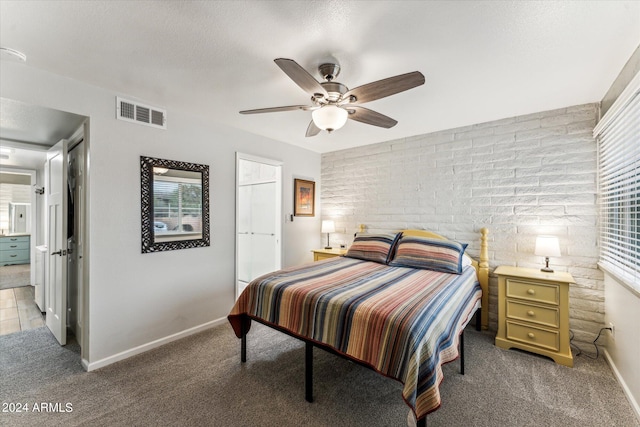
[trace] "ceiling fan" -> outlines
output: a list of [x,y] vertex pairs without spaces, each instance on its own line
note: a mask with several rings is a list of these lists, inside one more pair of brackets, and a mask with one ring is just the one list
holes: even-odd
[[316,136],[321,130],[325,130],[329,133],[342,127],[348,119],[385,128],[390,128],[396,125],[397,121],[380,113],[360,106],[361,104],[389,96],[424,84],[425,78],[423,74],[416,71],[384,79],[363,85],[350,90],[344,85],[334,80],[340,72],[340,65],[332,63],[324,63],[317,68],[326,81],[320,83],[302,67],[291,59],[279,58],[273,61],[299,86],[306,92],[311,95],[311,105],[297,105],[256,109],[240,111],[241,114],[254,114],[297,110],[312,111],[312,119],[306,131],[306,137]]

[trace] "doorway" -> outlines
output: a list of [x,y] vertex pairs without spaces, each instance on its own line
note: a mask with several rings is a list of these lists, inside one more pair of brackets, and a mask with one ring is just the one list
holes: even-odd
[[[44,319],[36,302],[36,269],[37,255],[34,250],[37,231],[37,214],[39,206],[34,189],[36,185],[36,170],[15,168],[8,168],[3,165],[0,170],[0,335],[37,328],[44,325]],[[3,147],[6,157],[10,157],[14,152]]]
[[235,298],[237,299],[249,282],[261,275],[281,268],[281,217],[282,205],[281,162],[249,155],[237,153],[236,158],[236,287]]
[[[51,250],[45,246],[48,242],[47,211],[47,193],[51,183],[45,183],[47,152],[54,144],[63,139],[68,140],[68,151],[63,160],[70,174],[64,174],[70,185],[64,184],[64,194],[68,196],[69,215],[64,215],[71,226],[59,231],[63,241],[63,263],[70,274],[69,281],[65,280],[65,304],[63,309],[66,319],[62,325],[65,335],[68,329],[81,347],[79,357],[86,360],[89,336],[88,331],[88,261],[87,244],[89,228],[86,199],[88,195],[87,184],[88,180],[89,124],[88,117],[40,106],[35,106],[0,97],[0,108],[3,114],[0,118],[1,143],[3,148],[9,151],[9,155],[0,157],[0,170],[34,169],[37,180],[29,189],[37,200],[36,209],[31,209],[36,223],[31,230],[31,276],[30,285],[42,284],[44,290],[46,283],[46,266],[41,274],[37,274],[38,267],[47,263],[60,248]],[[47,312],[47,293],[44,291],[43,303],[38,307],[41,312]],[[16,118],[11,123],[4,121],[2,117]]]

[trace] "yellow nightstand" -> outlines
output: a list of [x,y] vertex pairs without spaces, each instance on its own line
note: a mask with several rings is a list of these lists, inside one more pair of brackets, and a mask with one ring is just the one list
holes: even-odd
[[317,261],[325,259],[339,256],[344,255],[347,251],[346,249],[334,248],[332,249],[316,249],[312,251],[314,255],[314,261]]
[[532,352],[552,358],[556,363],[572,367],[573,361],[569,340],[569,285],[576,282],[569,273],[563,272],[546,273],[536,269],[523,268],[507,266],[500,266],[494,271],[498,278],[498,331],[495,341],[496,346],[507,349],[516,348]]

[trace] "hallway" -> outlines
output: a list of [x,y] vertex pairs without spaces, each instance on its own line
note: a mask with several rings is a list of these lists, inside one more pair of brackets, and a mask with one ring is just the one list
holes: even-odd
[[45,325],[44,317],[35,303],[34,298],[34,286],[24,286],[20,287],[0,290],[0,335],[4,335],[16,332],[37,328]]

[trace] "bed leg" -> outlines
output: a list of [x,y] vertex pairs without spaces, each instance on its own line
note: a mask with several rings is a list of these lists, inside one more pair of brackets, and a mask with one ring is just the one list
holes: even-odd
[[425,416],[421,419],[417,420],[416,425],[416,427],[427,427],[427,417]]
[[309,402],[313,402],[313,344],[306,341],[305,346],[305,400]]
[[476,331],[480,331],[482,330],[481,315],[481,310],[479,309],[475,312],[476,323],[475,327]]
[[241,362],[244,363],[246,362],[246,334],[243,334],[241,338]]
[[241,335],[242,333],[241,340],[241,362],[244,363],[246,362],[246,349],[247,345],[246,338],[247,334],[250,324],[251,320],[246,316],[243,316],[241,320]]
[[459,347],[460,355],[460,375],[464,375],[465,368],[464,351],[464,329],[460,335]]

